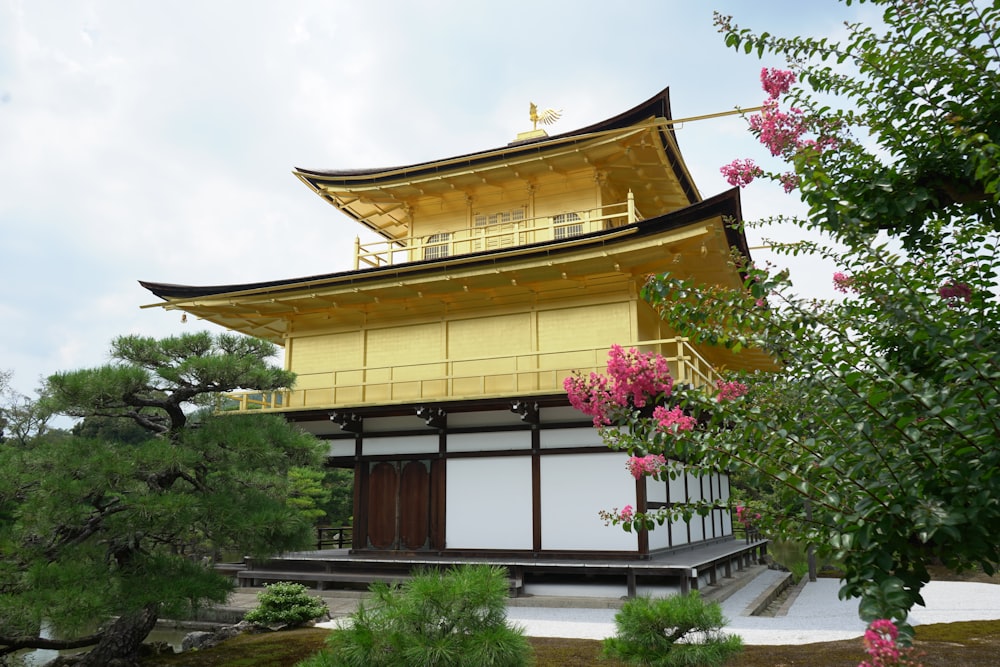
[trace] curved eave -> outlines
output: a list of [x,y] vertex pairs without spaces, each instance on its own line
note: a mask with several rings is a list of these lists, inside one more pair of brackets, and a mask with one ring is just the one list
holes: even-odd
[[[616,296],[647,274],[666,271],[704,283],[738,286],[744,278],[734,272],[728,260],[731,247],[748,254],[746,238],[729,223],[741,220],[739,192],[735,189],[675,212],[622,227],[565,240],[392,266],[257,283],[198,287],[139,281],[142,286],[165,301],[151,306],[181,310],[229,329],[282,344],[293,323],[299,335],[314,327],[328,327],[332,321],[365,327],[364,322],[390,322],[416,316],[432,316],[487,304],[522,304],[540,294],[548,300],[581,294]],[[765,354],[747,349],[738,355],[720,349],[712,352],[712,363],[719,367],[770,370],[774,364]]]
[[[391,277],[407,278],[431,272],[439,273],[446,272],[451,268],[473,267],[484,264],[494,265],[507,259],[521,259],[572,252],[601,244],[611,244],[625,240],[672,231],[711,218],[719,216],[738,222],[742,220],[739,190],[735,188],[677,211],[629,225],[557,241],[546,241],[530,245],[388,266],[261,282],[225,285],[193,286],[139,280],[140,285],[168,303],[149,305],[164,307],[170,305],[181,308],[187,300],[206,298],[235,298],[252,295],[261,296],[276,296],[294,291],[313,290],[339,283],[362,284]],[[749,256],[748,244],[744,235],[732,225],[725,225],[726,244]]]
[[[496,166],[527,165],[601,141],[626,140],[630,134],[640,131],[654,135],[663,159],[663,169],[672,174],[688,202],[696,202],[701,198],[680,154],[671,120],[669,89],[665,88],[651,98],[616,116],[580,129],[554,136],[512,143],[502,147],[443,159],[387,168],[347,170],[320,170],[295,168],[292,173],[322,198],[346,214],[388,239],[404,236],[405,223],[399,218],[406,206],[392,194],[397,187],[454,177],[454,174],[476,172]],[[390,221],[375,222],[384,218]]]

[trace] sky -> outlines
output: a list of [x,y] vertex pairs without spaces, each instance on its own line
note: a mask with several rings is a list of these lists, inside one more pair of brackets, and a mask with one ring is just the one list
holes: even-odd
[[[216,285],[316,275],[350,269],[353,239],[362,228],[315,195],[291,174],[292,168],[349,169],[402,165],[500,147],[530,128],[528,102],[563,110],[550,134],[567,132],[616,115],[669,86],[675,119],[761,104],[760,67],[785,64],[728,49],[713,25],[713,9],[732,16],[742,26],[781,35],[842,36],[844,20],[865,20],[870,6],[823,0],[712,0],[566,1],[370,0],[201,0],[152,3],[123,0],[0,0],[0,371],[13,371],[13,389],[29,396],[50,373],[104,364],[111,339],[124,333],[159,337],[217,327],[173,311],[141,307],[158,301],[137,281]],[[679,147],[704,198],[729,189],[718,168],[740,156],[768,165],[766,153],[736,116],[682,124],[677,129]],[[742,192],[745,219],[803,212],[801,204],[774,184],[753,183]],[[830,296],[832,267],[757,250],[754,259],[788,265],[801,294]],[[789,228],[748,233],[752,247],[765,237],[792,241],[803,232]]]

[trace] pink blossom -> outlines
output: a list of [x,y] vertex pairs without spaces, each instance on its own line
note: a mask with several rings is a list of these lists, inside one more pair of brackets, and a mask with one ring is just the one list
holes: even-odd
[[911,647],[901,647],[897,645],[898,635],[898,629],[889,619],[879,619],[870,624],[863,637],[863,643],[870,659],[860,663],[858,667],[919,667],[919,663],[916,659],[915,650]]
[[650,352],[640,353],[632,347],[626,352],[620,345],[613,345],[609,353],[607,368],[612,383],[610,393],[612,400],[620,406],[644,407],[647,401],[661,395],[669,395],[672,390],[673,381],[666,359],[661,355]]
[[728,183],[732,186],[744,187],[750,183],[757,177],[763,175],[763,170],[759,167],[750,159],[735,159],[730,163],[720,168],[720,172],[725,176]]
[[854,283],[856,279],[841,272],[835,272],[833,275],[834,288],[841,293],[847,293],[850,291],[855,291]]
[[779,178],[785,192],[789,193],[800,185],[800,178],[795,172],[784,172]]
[[608,355],[607,374],[590,373],[588,378],[576,373],[566,378],[563,385],[572,406],[583,413],[593,417],[594,426],[599,428],[611,424],[616,411],[622,408],[640,408],[661,396],[668,396],[672,393],[673,380],[670,374],[669,365],[663,356],[652,352],[642,353],[633,348],[626,351],[619,345],[613,345]]
[[791,84],[796,83],[796,77],[795,73],[789,70],[781,70],[774,68],[762,68],[760,77],[763,89],[768,93],[770,99],[775,99],[789,91]]
[[719,402],[736,399],[746,394],[749,391],[747,385],[737,381],[727,381],[719,380],[715,383],[718,390],[716,401]]
[[972,301],[972,289],[968,284],[951,281],[948,281],[941,286],[938,291],[941,298],[954,302],[961,300],[968,302]]
[[802,135],[808,130],[805,118],[801,110],[793,107],[789,112],[780,111],[778,104],[775,100],[769,100],[764,102],[761,112],[750,117],[749,122],[750,128],[757,133],[760,141],[769,148],[772,155],[777,156],[781,155],[790,156],[799,151],[805,145],[801,140]]
[[627,522],[632,520],[634,516],[634,510],[631,505],[627,505],[622,508],[619,517],[622,522]]
[[656,475],[666,464],[664,455],[647,455],[642,457],[631,456],[626,463],[626,468],[634,478],[638,480],[644,475]]
[[609,413],[612,401],[607,385],[607,378],[592,372],[588,379],[577,374],[567,377],[564,381],[564,387],[571,405],[576,409],[593,418],[593,424],[596,429],[611,423]]
[[759,513],[754,513],[752,517],[745,507],[739,504],[736,508],[736,518],[737,522],[747,526],[754,520],[760,520],[763,516]]
[[684,414],[680,407],[676,406],[668,410],[665,406],[658,406],[654,409],[652,417],[657,423],[658,429],[662,432],[675,434],[681,431],[692,431],[698,422],[694,417]]

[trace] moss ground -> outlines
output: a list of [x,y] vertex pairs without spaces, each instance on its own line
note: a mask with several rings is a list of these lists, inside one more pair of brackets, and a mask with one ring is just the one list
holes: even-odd
[[[180,655],[148,657],[140,663],[146,667],[289,667],[322,647],[328,631],[320,629],[301,629],[287,632],[237,637],[214,648]],[[1000,621],[969,622],[921,626],[917,628],[917,649],[923,653],[921,660],[926,667],[996,667],[1000,653]],[[791,646],[747,646],[742,655],[728,663],[733,667],[855,667],[865,657],[860,639]],[[566,667],[596,665],[619,667],[619,663],[600,660],[601,645],[600,641],[550,638],[531,638],[537,667]]]

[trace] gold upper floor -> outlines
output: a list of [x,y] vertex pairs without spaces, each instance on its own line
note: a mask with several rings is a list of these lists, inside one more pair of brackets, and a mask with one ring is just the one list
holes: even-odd
[[356,243],[353,266],[342,272],[249,284],[198,287],[159,283],[142,283],[165,302],[158,304],[285,347],[285,368],[297,374],[297,385],[254,402],[244,396],[241,406],[285,411],[561,392],[563,379],[575,371],[602,370],[611,344],[655,350],[667,356],[678,381],[709,385],[719,368],[759,369],[773,365],[766,356],[751,351],[738,356],[717,348],[695,348],[664,327],[654,310],[638,296],[647,274],[664,272],[703,283],[738,287],[743,279],[730,261],[731,248],[747,253],[745,237],[730,224],[740,219],[739,195],[735,190],[703,201],[691,180],[675,141],[666,92],[612,119],[575,132],[512,144],[498,149],[396,168],[346,171],[294,171],[313,191],[382,239]]

